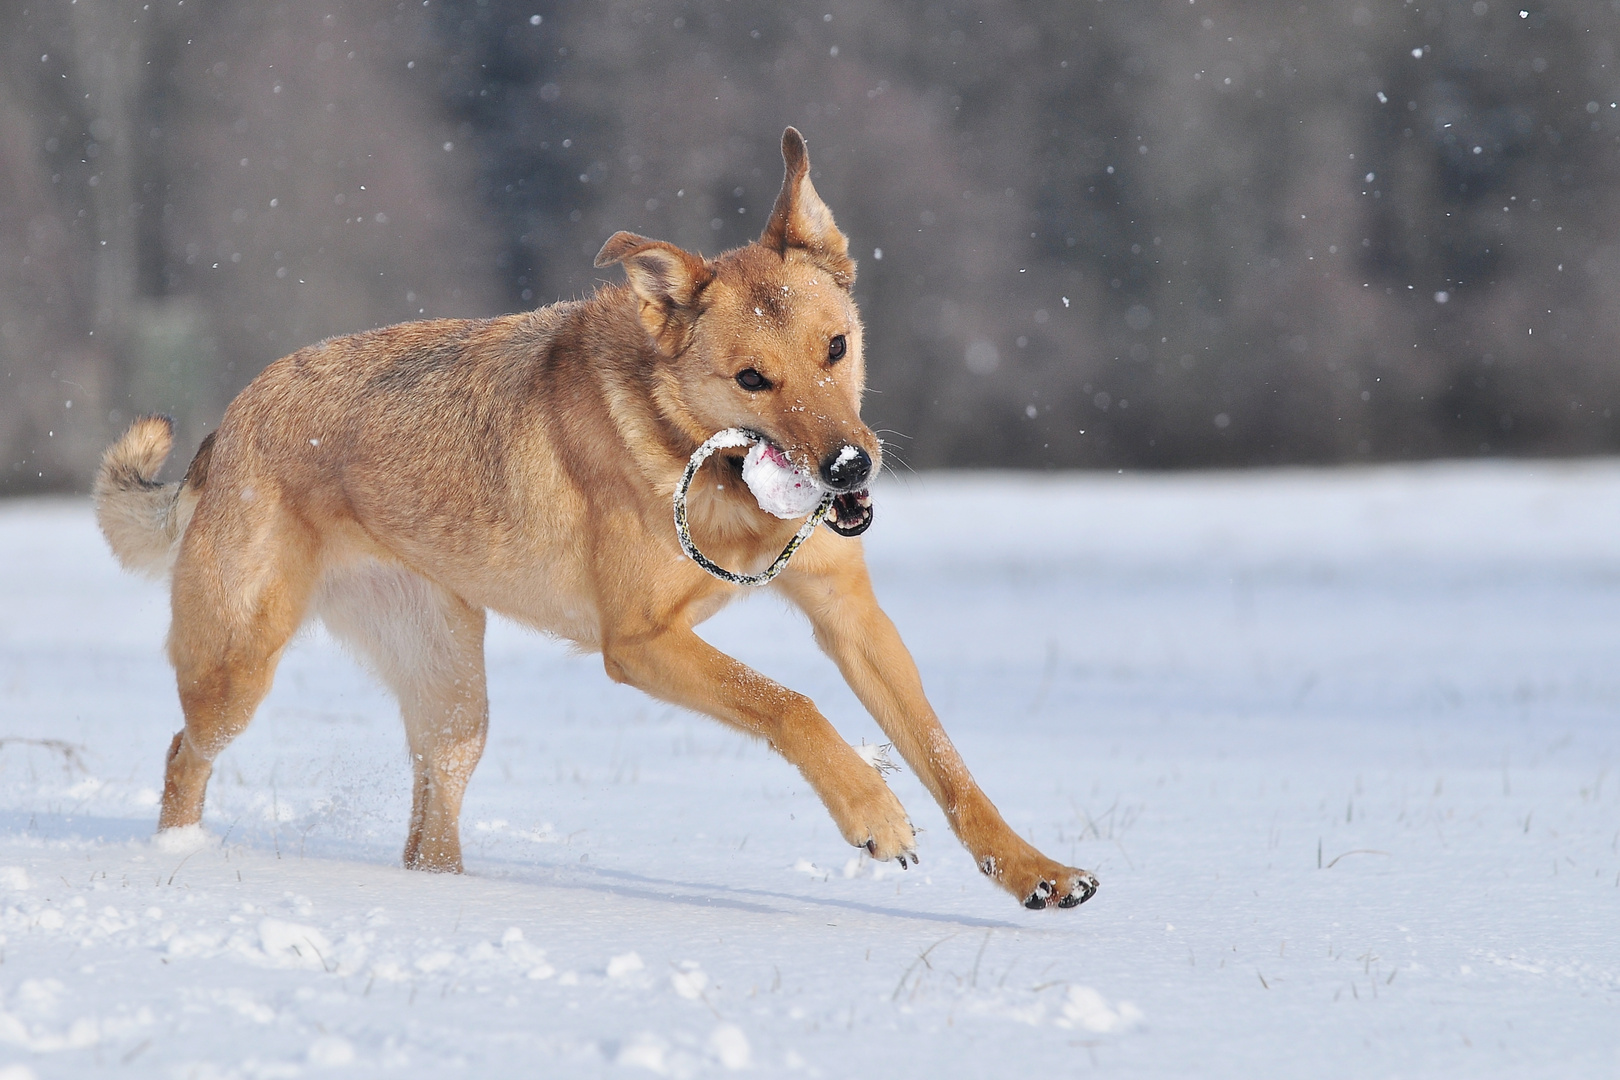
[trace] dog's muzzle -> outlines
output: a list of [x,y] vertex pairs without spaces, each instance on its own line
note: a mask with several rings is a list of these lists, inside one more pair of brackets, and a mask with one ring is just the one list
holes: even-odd
[[873,463],[870,456],[862,447],[846,444],[820,464],[821,479],[827,488],[836,493],[825,524],[840,535],[851,537],[859,535],[869,528],[873,519],[872,501],[866,484],[871,475]]

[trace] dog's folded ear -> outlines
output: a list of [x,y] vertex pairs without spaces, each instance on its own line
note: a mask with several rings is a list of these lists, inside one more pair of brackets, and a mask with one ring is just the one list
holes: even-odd
[[673,356],[685,347],[690,329],[698,314],[703,291],[713,279],[714,271],[704,259],[666,242],[653,240],[622,230],[609,238],[595,259],[595,266],[604,267],[617,262],[624,265],[631,290],[640,302],[640,318],[649,335],[663,352]]
[[784,182],[759,244],[784,255],[793,247],[802,250],[829,273],[837,284],[846,289],[852,287],[855,277],[855,261],[849,257],[847,239],[837,228],[830,210],[817,194],[809,177],[810,164],[805,139],[791,126],[784,131],[782,145],[785,168]]

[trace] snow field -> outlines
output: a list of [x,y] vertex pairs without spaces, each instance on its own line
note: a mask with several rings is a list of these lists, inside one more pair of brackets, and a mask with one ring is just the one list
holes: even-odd
[[[867,548],[879,594],[916,655],[933,700],[976,775],[1013,825],[1049,853],[1098,872],[1103,890],[1076,911],[1029,913],[984,882],[908,769],[889,778],[921,828],[921,867],[904,872],[848,849],[795,772],[758,745],[607,681],[598,661],[498,622],[490,630],[491,738],[464,808],[465,877],[412,874],[397,868],[409,802],[402,732],[391,701],[316,628],[291,649],[256,724],[218,761],[203,831],[152,839],[163,754],[179,716],[162,647],[166,593],[117,571],[81,501],[0,503],[0,1079],[128,1075],[278,1077],[331,1075],[1280,1076],[1613,1076],[1620,1072],[1620,775],[1620,464],[1601,462],[1131,477],[928,476],[880,484]],[[853,743],[883,741],[797,618],[770,597],[754,597],[703,628],[715,643],[813,697]]]

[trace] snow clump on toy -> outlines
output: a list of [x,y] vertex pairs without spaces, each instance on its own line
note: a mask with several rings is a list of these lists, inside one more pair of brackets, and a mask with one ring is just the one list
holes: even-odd
[[824,493],[811,474],[794,466],[780,449],[762,439],[753,445],[744,459],[742,470],[743,478],[762,510],[781,519],[801,518],[812,512],[822,500]]

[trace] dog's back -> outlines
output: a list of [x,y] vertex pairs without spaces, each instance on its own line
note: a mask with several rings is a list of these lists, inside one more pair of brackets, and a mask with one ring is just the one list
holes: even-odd
[[[94,486],[99,525],[123,567],[157,579],[172,571],[187,527],[203,500],[234,500],[231,517],[254,519],[252,504],[278,503],[316,525],[354,526],[370,537],[406,557],[446,552],[447,534],[514,526],[526,517],[536,463],[554,462],[546,431],[555,424],[542,416],[559,395],[579,415],[596,382],[567,363],[576,350],[553,348],[575,303],[486,320],[437,320],[392,326],[323,341],[271,363],[232,403],[218,430],[207,438],[183,481],[160,484],[156,478],[173,445],[172,422],[161,416],[142,416],[104,455]],[[565,498],[556,469],[539,486],[553,515]]]

